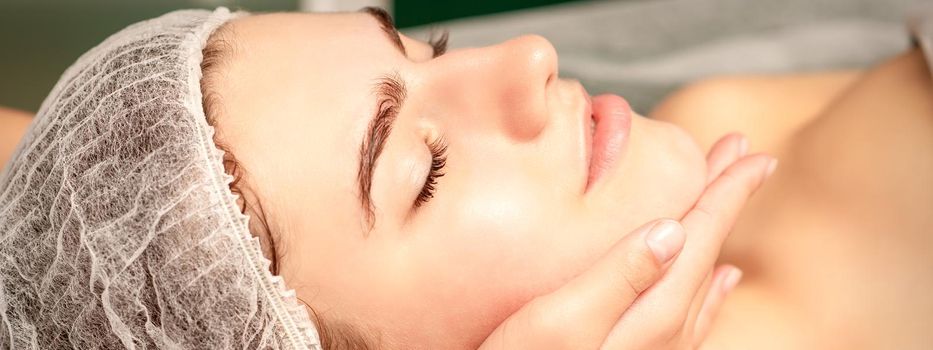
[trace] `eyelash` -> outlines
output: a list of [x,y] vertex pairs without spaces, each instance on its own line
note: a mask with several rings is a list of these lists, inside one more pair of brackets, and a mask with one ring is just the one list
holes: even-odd
[[[448,144],[444,138],[437,138],[429,143],[428,146],[432,156],[431,166],[422,189],[415,200],[414,207],[418,208],[425,204],[433,197],[436,190],[437,179],[445,175],[443,171],[447,160],[447,148]],[[435,36],[436,32],[432,32],[431,36],[427,42],[432,48],[434,58],[438,57],[446,53],[448,45],[449,33],[447,30],[443,30],[439,36]]]
[[[431,165],[424,184],[413,205],[416,209],[426,203],[433,197],[436,190],[437,179],[445,175],[443,172],[447,159],[447,149],[448,143],[444,138],[440,137],[428,143],[428,147],[432,157]],[[402,96],[404,90],[401,86],[399,77],[395,76],[385,76],[377,87],[377,93],[384,97],[379,103],[377,119],[388,118],[393,119],[397,117]],[[447,40],[442,38],[441,41]]]
[[444,176],[443,169],[445,167],[447,159],[447,144],[446,140],[442,138],[438,138],[428,144],[428,147],[432,155],[431,167],[424,184],[413,206],[417,208],[428,202],[434,195],[436,188],[438,178]]
[[438,57],[446,53],[448,47],[449,31],[444,29],[439,36],[435,36],[437,32],[432,32],[427,42],[432,48],[434,58]]

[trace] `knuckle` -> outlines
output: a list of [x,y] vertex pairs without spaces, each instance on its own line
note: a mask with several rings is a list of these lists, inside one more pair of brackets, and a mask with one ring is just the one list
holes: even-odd
[[662,341],[668,341],[676,336],[679,332],[680,327],[673,322],[665,322],[659,326],[655,335],[657,340]]
[[658,328],[656,333],[653,335],[655,344],[663,345],[669,347],[679,343],[683,333],[683,329],[682,324],[678,324],[674,322],[670,322],[664,324]]
[[521,337],[534,344],[525,344],[530,346],[537,343],[536,348],[560,349],[575,349],[584,341],[580,337],[581,331],[572,328],[589,326],[583,322],[578,322],[566,316],[568,310],[563,310],[553,307],[547,307],[540,300],[536,299],[531,302],[533,306],[521,321],[521,325],[514,331],[525,333]]
[[707,201],[700,201],[693,209],[691,215],[697,220],[704,224],[708,224],[716,221],[716,216],[715,214],[717,211],[715,207]]
[[721,174],[720,178],[724,181],[728,183],[743,183],[747,184],[750,181],[744,181],[742,177],[737,174],[738,169],[731,168]]
[[525,329],[520,331],[528,332],[521,335],[527,345],[537,344],[538,345],[543,345],[547,344],[550,347],[556,349],[566,349],[569,342],[570,341],[565,339],[569,336],[567,331],[560,332],[551,327],[552,323],[543,322],[543,323],[536,319],[526,319]]
[[738,166],[732,167],[722,174],[722,179],[732,186],[734,186],[746,195],[754,191],[764,180],[764,173],[758,170],[760,166],[759,166],[754,162],[745,162]]
[[633,298],[641,292],[637,289],[638,277],[629,276],[629,275],[624,273],[620,275],[621,282],[615,284],[617,287],[616,293],[622,298]]
[[648,288],[654,281],[660,270],[660,266],[651,252],[647,250],[631,253],[621,262],[624,266],[618,268],[620,281],[616,285],[618,286],[620,295],[625,296],[636,296]]
[[549,336],[561,329],[561,325],[565,323],[558,311],[546,308],[536,299],[531,302],[529,312],[524,320],[525,329],[529,330],[536,336]]

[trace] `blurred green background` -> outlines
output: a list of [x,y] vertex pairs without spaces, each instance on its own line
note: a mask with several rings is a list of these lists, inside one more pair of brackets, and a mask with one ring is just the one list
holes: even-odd
[[396,0],[393,5],[395,18],[398,27],[410,27],[440,21],[479,15],[497,13],[521,9],[561,3],[571,2],[574,0],[511,0],[455,1],[416,0]]
[[[163,0],[159,1],[101,0],[70,1],[66,0],[0,0],[0,105],[31,111],[36,111],[44,98],[64,70],[81,54],[111,34],[132,23],[181,8],[212,8],[219,6],[256,11],[278,11],[297,10],[304,4],[298,0]],[[390,5],[399,27],[415,26],[438,21],[560,3],[569,0],[502,0],[464,1],[394,0]]]

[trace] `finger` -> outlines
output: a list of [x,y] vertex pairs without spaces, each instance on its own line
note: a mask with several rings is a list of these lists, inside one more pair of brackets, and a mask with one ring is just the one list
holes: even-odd
[[715,273],[717,271],[710,269],[700,287],[692,298],[692,299],[689,309],[683,319],[685,320],[684,327],[685,334],[692,334],[693,326],[695,323],[696,315],[698,315],[705,301],[705,297],[709,291],[714,281]]
[[710,331],[717,315],[725,299],[735,287],[742,277],[742,271],[734,266],[723,266],[718,268],[715,275],[712,289],[706,295],[701,308],[696,316],[692,334],[694,347],[697,348],[704,342]]
[[708,169],[707,180],[707,184],[712,182],[730,165],[742,157],[745,156],[748,150],[748,141],[746,137],[739,133],[730,133],[717,141],[711,148],[707,156],[707,165]]
[[653,342],[680,336],[685,325],[687,313],[697,291],[717,258],[721,244],[727,236],[736,217],[747,199],[761,184],[770,171],[773,158],[766,155],[751,155],[744,157],[726,169],[720,177],[708,186],[695,206],[682,220],[688,236],[682,251],[657,283],[639,297],[636,303],[625,313],[606,340],[607,344],[631,346],[632,344],[650,346]]
[[[693,208],[681,219],[688,236],[682,252],[661,281],[652,289],[651,294],[660,295],[654,303],[670,315],[686,315],[694,296],[718,257],[720,249],[739,213],[750,195],[758,188],[773,169],[774,158],[763,154],[745,156],[727,168],[718,179],[709,185]],[[661,299],[669,300],[662,304]]]
[[666,264],[675,258],[683,246],[686,236],[679,222],[672,220],[659,220],[644,226],[618,242],[592,266],[556,291],[536,300],[535,306],[547,312],[536,313],[534,321],[542,329],[551,329],[565,332],[567,325],[581,325],[575,330],[580,348],[594,348],[600,345],[620,317],[640,294],[654,284],[661,276]]
[[685,291],[697,291],[708,270],[712,268],[719,254],[720,249],[731,228],[747,200],[760,186],[776,165],[776,159],[767,155],[759,154],[744,157],[725,170],[720,177],[711,184],[701,196],[694,208],[689,211],[681,221],[685,229],[690,233],[683,252],[683,256],[673,267],[671,279],[680,279],[687,282]]

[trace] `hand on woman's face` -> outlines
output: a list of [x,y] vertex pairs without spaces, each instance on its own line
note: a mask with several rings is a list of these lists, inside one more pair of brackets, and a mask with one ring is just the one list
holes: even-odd
[[[423,344],[429,348],[453,348],[479,344],[502,320],[528,300],[555,288],[590,264],[618,239],[606,232],[626,232],[656,217],[679,217],[692,205],[704,187],[705,167],[700,150],[686,134],[673,126],[634,116],[619,159],[597,180],[587,186],[591,133],[586,94],[578,83],[557,78],[558,58],[552,46],[543,38],[529,35],[488,47],[453,50],[434,58],[431,45],[402,36],[396,43],[373,15],[355,14],[271,14],[245,17],[230,24],[231,55],[216,86],[224,110],[217,119],[218,132],[245,169],[251,186],[259,195],[268,220],[277,233],[281,274],[298,295],[321,313],[382,332],[384,341]],[[424,187],[432,165],[441,166],[431,146],[445,145],[445,162],[432,192]],[[367,131],[380,111],[392,120],[391,106],[398,109],[391,126]],[[387,79],[398,80],[406,93],[383,94],[378,90]],[[359,163],[370,154],[379,154],[370,176]],[[380,152],[373,140],[387,134]]]

